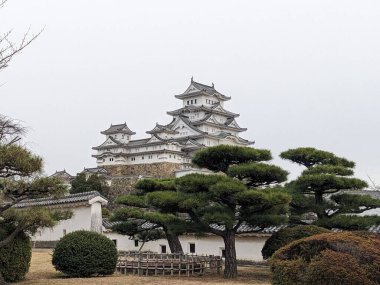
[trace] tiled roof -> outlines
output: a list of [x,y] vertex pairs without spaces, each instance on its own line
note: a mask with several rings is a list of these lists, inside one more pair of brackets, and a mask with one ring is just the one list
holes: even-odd
[[[250,226],[246,224],[242,224],[238,229],[237,234],[251,233],[272,234],[280,230],[281,229],[286,227],[286,225],[275,226],[262,228],[263,227],[254,226]],[[148,229],[152,228],[156,226],[154,223],[146,222],[142,220],[135,219],[131,219],[131,221],[136,221],[137,223],[142,222],[139,226],[143,229]],[[112,229],[112,226],[117,224],[119,222],[112,222],[107,219],[103,219],[103,226],[107,229]],[[210,226],[217,230],[224,230],[224,226],[222,225],[218,225],[214,224]]]
[[106,130],[101,132],[101,134],[106,134],[104,135],[110,134],[114,134],[121,133],[131,135],[137,134],[135,132],[131,131],[128,127],[126,123],[123,124],[112,125]]
[[71,175],[67,172],[65,171],[67,170],[64,170],[60,171],[56,171],[53,175],[52,173],[51,177],[63,177],[71,178],[75,177]]
[[372,190],[347,190],[342,192],[345,192],[343,193],[354,194],[363,195],[367,195],[371,196],[371,197],[376,199],[380,199],[380,191]]
[[106,169],[98,167],[94,167],[96,168],[83,168],[85,169],[81,172],[83,173],[100,174],[108,175],[108,171]]
[[[273,226],[269,227],[265,227],[265,228],[257,226],[252,226],[245,223],[244,223],[238,228],[237,233],[241,234],[246,233],[259,233],[272,234],[280,230],[281,229],[286,227],[286,225]],[[225,228],[225,226],[223,225],[212,224],[211,227],[217,230],[222,230],[222,232]]]
[[72,194],[67,195],[62,197],[56,198],[48,197],[50,198],[41,198],[24,200],[16,205],[13,207],[20,208],[36,206],[44,206],[55,205],[82,202],[88,201],[94,198],[99,196],[105,199],[107,198],[102,197],[99,192],[95,191],[89,191],[91,192],[87,192]]
[[227,115],[233,117],[237,117],[240,115],[226,110],[223,111],[217,110],[214,109],[220,105],[221,104],[215,104],[214,106],[210,107],[209,107],[202,105],[201,106],[197,105],[186,105],[185,107],[171,111],[167,112],[167,114],[172,115],[178,115],[187,112],[202,111],[214,113],[222,115]]
[[185,94],[185,93],[177,95],[175,95],[176,98],[181,99],[188,97],[190,97],[195,95],[198,93],[205,93],[209,95],[214,96],[220,99],[221,100],[229,100],[232,98],[219,93],[215,88],[213,83],[212,86],[211,86],[199,83],[192,80],[191,81],[191,85],[201,91],[189,93]]
[[[144,221],[144,220],[139,219],[135,219],[131,218],[130,221],[133,222],[139,223],[139,227],[142,229],[147,230],[156,227],[156,225],[152,223]],[[118,224],[121,222],[115,222],[108,220],[110,219],[104,218],[102,221],[102,225],[107,229],[112,229],[113,226]]]

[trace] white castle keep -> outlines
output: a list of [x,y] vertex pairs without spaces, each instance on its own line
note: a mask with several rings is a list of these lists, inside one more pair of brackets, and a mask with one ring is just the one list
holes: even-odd
[[246,146],[255,143],[239,137],[239,134],[247,130],[246,128],[241,128],[235,120],[240,115],[229,111],[224,108],[224,103],[232,98],[219,93],[215,88],[213,83],[211,87],[191,80],[191,83],[184,93],[174,96],[178,99],[182,100],[182,107],[176,110],[167,112],[167,114],[173,117],[172,121],[166,125],[157,124],[152,130],[145,132],[151,136],[145,139],[133,140],[132,137],[136,133],[129,129],[126,123],[115,125],[111,125],[107,130],[100,132],[107,137],[102,144],[92,148],[98,152],[93,156],[96,160],[98,167],[117,165],[147,164],[164,162],[182,164],[185,168],[191,161],[191,157],[194,152],[201,148],[223,144],[230,145]]

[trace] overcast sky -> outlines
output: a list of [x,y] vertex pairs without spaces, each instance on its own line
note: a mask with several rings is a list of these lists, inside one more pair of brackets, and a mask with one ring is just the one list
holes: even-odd
[[[20,55],[14,58],[9,67],[0,73],[0,113],[22,120],[30,129],[26,139],[29,147],[45,159],[45,170],[47,174],[64,168],[73,174],[86,167],[96,166],[91,147],[101,144],[104,139],[100,132],[110,125],[126,121],[129,127],[137,133],[136,138],[142,138],[157,123],[169,123],[171,119],[165,112],[180,108],[181,102],[173,96],[182,92],[189,86],[191,75],[198,82],[209,84],[213,81],[218,91],[233,98],[225,104],[226,109],[241,114],[238,124],[249,129],[241,137],[256,141],[256,147],[270,149],[275,157],[288,148],[311,146],[331,151],[357,162],[356,175],[364,179],[368,174],[380,184],[380,1],[319,0],[315,1],[220,1],[174,1],[70,0],[62,1],[40,0],[10,0],[0,11],[0,33],[13,29],[13,38],[16,42],[30,26],[33,33],[45,28],[40,37]],[[302,169],[276,158],[274,161],[292,172],[292,178]]]

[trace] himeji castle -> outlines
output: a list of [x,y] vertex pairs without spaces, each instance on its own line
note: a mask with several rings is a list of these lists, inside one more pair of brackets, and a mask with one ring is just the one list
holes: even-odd
[[151,164],[164,162],[178,164],[184,168],[189,167],[192,154],[198,149],[222,144],[244,146],[250,145],[255,142],[241,138],[240,133],[248,130],[239,126],[236,119],[240,115],[224,109],[225,102],[231,99],[216,90],[214,84],[210,86],[199,83],[192,80],[185,92],[174,97],[182,101],[182,107],[166,113],[173,117],[171,122],[165,125],[157,124],[150,130],[145,132],[150,136],[144,139],[133,140],[135,132],[130,129],[126,123],[113,125],[101,132],[106,138],[102,144],[92,148],[98,152],[92,156],[96,159],[98,167],[121,165]]

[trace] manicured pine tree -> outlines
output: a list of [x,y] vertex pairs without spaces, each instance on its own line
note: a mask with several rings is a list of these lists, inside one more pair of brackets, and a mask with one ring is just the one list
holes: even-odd
[[[58,196],[68,191],[59,179],[48,177],[39,177],[43,163],[42,158],[33,154],[20,143],[21,137],[24,133],[24,128],[10,118],[0,115],[0,228],[9,230],[7,235],[3,236],[0,240],[0,249],[10,243],[14,238],[23,233],[32,234],[40,227],[50,227],[54,226],[57,220],[70,217],[71,213],[67,212],[54,211],[44,208],[26,208],[22,210],[18,210],[12,206],[27,199]],[[0,284],[5,284],[3,277],[0,271]]]
[[205,167],[221,174],[206,175],[196,174],[190,174],[175,180],[175,191],[155,191],[147,194],[147,199],[152,207],[164,207],[179,216],[186,216],[199,227],[200,232],[214,234],[223,238],[225,245],[225,265],[224,278],[233,278],[237,277],[237,268],[235,242],[235,236],[244,232],[240,231],[242,225],[254,225],[243,233],[256,232],[266,227],[286,222],[285,215],[290,198],[282,189],[270,187],[285,181],[288,173],[279,167],[261,162],[271,160],[270,151],[245,147],[227,146],[216,146],[201,150],[194,155],[193,163],[201,167]]
[[[126,235],[135,237],[143,241],[143,244],[148,241],[155,240],[164,237],[167,239],[171,253],[184,253],[178,237],[186,231],[190,231],[190,222],[180,218],[176,215],[177,207],[173,208],[167,200],[176,189],[174,184],[174,180],[154,179],[145,179],[137,182],[134,186],[134,190],[131,194],[118,197],[115,202],[124,207],[119,207],[114,211],[111,219],[116,222],[113,228],[116,232]],[[162,197],[167,203],[151,205],[148,194],[155,191],[166,191],[166,197]],[[147,221],[151,226],[148,228],[142,227]]]
[[291,203],[292,219],[294,223],[299,223],[305,213],[314,213],[318,219],[315,224],[328,228],[338,228],[350,230],[364,230],[375,224],[380,223],[380,218],[375,216],[358,216],[353,214],[359,214],[364,212],[364,211],[380,207],[380,200],[365,195],[346,193],[342,190],[354,190],[359,191],[368,185],[365,181],[353,177],[354,171],[355,163],[332,153],[308,147],[301,147],[303,148],[290,149],[280,154],[281,158],[289,160],[302,166],[306,167],[298,179],[288,184],[288,188],[291,190],[293,198]]

